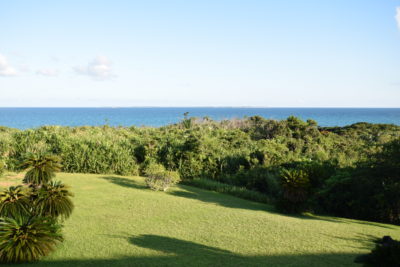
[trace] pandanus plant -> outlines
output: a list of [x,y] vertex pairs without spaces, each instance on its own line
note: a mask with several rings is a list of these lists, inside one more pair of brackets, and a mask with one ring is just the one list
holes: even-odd
[[0,263],[13,263],[35,261],[42,257],[47,255],[54,250],[56,245],[63,240],[61,233],[61,226],[58,220],[68,218],[71,214],[74,206],[70,198],[73,194],[69,191],[69,187],[58,181],[50,181],[61,168],[60,157],[49,155],[31,155],[21,165],[27,172],[23,180],[24,184],[29,184],[29,187],[19,186],[13,186],[0,193]]

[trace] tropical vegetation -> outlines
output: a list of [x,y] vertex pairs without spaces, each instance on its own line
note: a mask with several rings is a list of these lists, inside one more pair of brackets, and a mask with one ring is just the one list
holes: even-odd
[[61,221],[69,217],[72,214],[73,204],[70,198],[73,195],[68,191],[68,187],[59,181],[55,182],[51,180],[55,175],[55,172],[60,170],[61,165],[57,156],[42,154],[29,154],[20,167],[25,170],[24,185],[11,186],[0,192],[0,263],[17,263],[35,261],[55,250],[58,243],[63,241]]
[[[212,188],[249,199],[274,204],[281,211],[290,213],[309,212],[398,224],[400,220],[399,179],[399,161],[400,125],[359,123],[343,127],[321,127],[313,120],[304,121],[293,116],[281,121],[270,120],[257,116],[247,118],[218,121],[214,121],[208,118],[191,118],[186,113],[182,122],[161,127],[111,127],[107,125],[95,127],[72,127],[46,126],[34,129],[20,130],[2,127],[0,131],[0,159],[10,171],[18,170],[22,161],[31,153],[48,153],[61,157],[63,164],[62,171],[76,173],[135,175],[141,174],[147,177],[148,185],[156,190],[163,190],[179,180],[184,184],[190,184],[206,188]],[[150,163],[163,170],[156,175],[145,174]],[[163,185],[163,180],[168,180],[169,185]],[[36,179],[33,171],[30,180]],[[40,163],[30,156],[30,161]]]

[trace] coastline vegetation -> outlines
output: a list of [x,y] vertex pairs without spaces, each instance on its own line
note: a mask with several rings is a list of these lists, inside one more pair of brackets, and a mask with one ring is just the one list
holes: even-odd
[[0,170],[3,161],[4,168],[15,172],[29,153],[49,153],[62,158],[64,172],[79,173],[132,175],[146,175],[146,168],[149,162],[162,166],[163,171],[173,175],[175,181],[214,190],[257,201],[272,203],[283,212],[294,213],[306,211],[323,214],[398,224],[400,223],[399,168],[400,126],[380,124],[358,123],[344,127],[319,127],[314,120],[303,121],[293,116],[281,121],[268,120],[258,116],[234,120],[214,121],[208,118],[199,119],[191,118],[186,115],[182,122],[157,128],[145,127],[112,127],[108,126],[88,127],[72,127],[46,126],[34,129],[20,130],[3,127],[0,130]]

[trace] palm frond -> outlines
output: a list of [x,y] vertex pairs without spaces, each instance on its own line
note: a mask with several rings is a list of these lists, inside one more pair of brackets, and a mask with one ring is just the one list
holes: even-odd
[[42,257],[47,255],[54,250],[56,245],[63,240],[61,233],[61,226],[54,220],[50,218],[40,217],[18,216],[14,218],[4,218],[0,220],[0,262],[5,263],[15,263],[35,261]]
[[70,216],[73,210],[74,206],[70,198],[74,195],[69,191],[69,187],[65,185],[59,181],[53,181],[43,185],[38,191],[36,201],[35,199],[34,205],[38,211],[38,214],[55,218],[61,217],[65,219]]

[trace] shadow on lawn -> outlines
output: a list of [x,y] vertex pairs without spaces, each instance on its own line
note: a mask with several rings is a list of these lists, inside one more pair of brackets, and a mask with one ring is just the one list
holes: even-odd
[[[190,186],[182,185],[178,185],[179,190],[168,191],[168,194],[176,196],[198,200],[204,202],[217,204],[229,208],[234,208],[265,211],[283,216],[287,216],[295,218],[327,221],[337,223],[344,223],[351,224],[355,223],[364,225],[368,225],[390,229],[399,229],[394,226],[387,225],[366,221],[358,221],[344,218],[326,217],[305,214],[299,215],[284,214],[277,211],[272,205],[246,200],[233,196]],[[148,189],[145,185],[139,183],[132,179],[116,176],[105,176],[100,178],[117,185],[129,188],[142,189]]]
[[387,225],[375,222],[365,221],[360,221],[353,219],[342,218],[326,216],[322,216],[304,213],[305,214],[288,214],[280,212],[272,205],[252,201],[225,194],[198,188],[190,186],[183,185],[179,185],[180,190],[168,192],[170,194],[176,196],[194,199],[199,200],[203,202],[214,203],[225,207],[232,208],[237,208],[255,210],[260,210],[265,211],[279,215],[302,219],[318,220],[336,223],[355,224],[367,225],[389,229],[398,229],[398,227],[393,225]]
[[126,257],[122,256],[118,258],[110,259],[65,260],[55,261],[43,261],[25,266],[124,266],[341,266],[352,265],[357,254],[338,253],[336,254],[314,254],[292,255],[261,255],[249,256],[239,255],[229,251],[192,242],[169,237],[154,235],[142,235],[127,238],[128,242],[135,246],[153,250],[157,253],[163,252],[164,255],[151,256],[151,252],[148,256],[132,257],[134,256]]
[[100,177],[100,178],[110,182],[117,185],[124,187],[139,189],[143,189],[148,188],[144,185],[139,183],[138,184],[135,180],[127,178],[115,176],[103,176],[105,177]]
[[367,234],[359,233],[354,237],[350,238],[346,237],[336,236],[324,234],[321,234],[334,239],[338,239],[346,241],[349,241],[353,243],[357,243],[359,245],[357,246],[346,246],[349,247],[359,249],[364,249],[371,250],[374,246],[375,245],[374,241],[382,237],[380,236],[376,236]]

